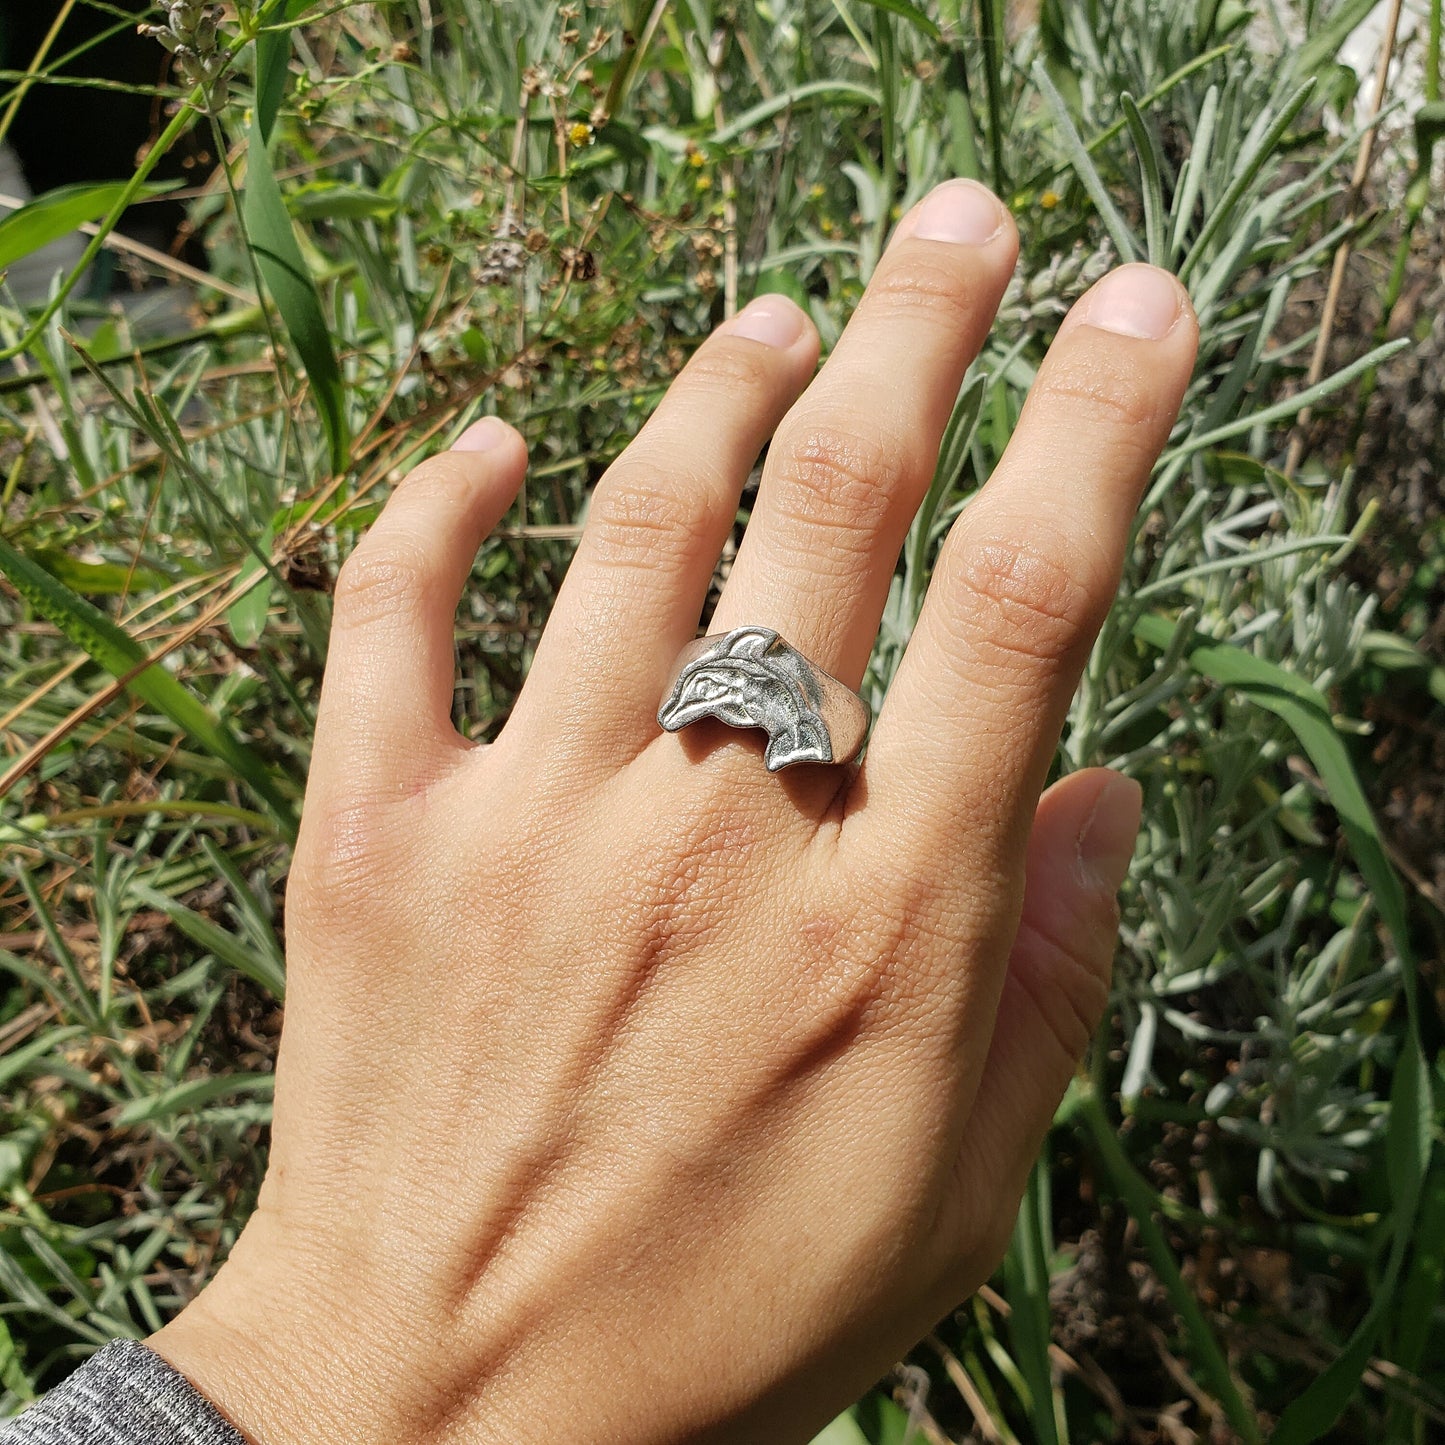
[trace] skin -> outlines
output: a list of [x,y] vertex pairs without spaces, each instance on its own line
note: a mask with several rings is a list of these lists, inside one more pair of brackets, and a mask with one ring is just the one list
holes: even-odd
[[772,437],[761,492],[711,629],[766,624],[851,687],[861,680],[906,528],[923,496],[960,378],[984,339],[1018,254],[1013,220],[980,186],[954,181],[905,217],[846,333],[816,378],[818,339],[802,313],[777,296],[756,303],[702,345],[637,439],[597,487],[586,529],[514,716],[495,744],[475,747],[452,730],[453,614],[479,544],[510,506],[526,466],[521,438],[493,419],[409,476],[342,572],[304,821],[287,897],[289,984],[271,1162],[258,1209],[213,1285],[151,1342],[256,1442],[804,1442],[985,1279],[1003,1254],[1029,1168],[1105,1006],[1121,883],[1139,821],[1138,785],[1098,769],[1073,774],[1039,797],[1073,688],[1115,589],[1135,505],[1174,420],[1195,358],[1197,323],[1178,284],[1145,266],[1123,267],[1076,304],[1042,366],[1005,459],[947,538],[921,619],[859,768],[762,769],[762,736],[708,721],[665,735],[654,719],[673,657],[691,637],[751,463]]

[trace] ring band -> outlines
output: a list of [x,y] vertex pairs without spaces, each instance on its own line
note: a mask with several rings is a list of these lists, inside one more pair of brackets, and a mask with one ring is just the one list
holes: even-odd
[[770,773],[800,762],[847,763],[858,754],[868,730],[872,709],[857,693],[817,666],[768,627],[744,626],[723,634],[703,637],[689,644],[679,655],[657,717],[665,731],[675,732],[705,717],[714,717],[734,728],[764,728],[770,736],[763,760]]

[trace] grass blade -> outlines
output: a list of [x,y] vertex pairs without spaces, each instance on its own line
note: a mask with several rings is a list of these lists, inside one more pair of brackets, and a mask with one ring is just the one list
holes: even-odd
[[1153,266],[1166,267],[1168,263],[1161,160],[1157,144],[1151,131],[1132,96],[1126,92],[1120,98],[1135,149],[1139,160],[1146,227],[1146,258]]
[[1346,386],[1362,374],[1412,344],[1407,337],[1379,346],[1315,385],[1272,405],[1239,417],[1233,421],[1189,437],[1177,446],[1166,451],[1161,459],[1161,467],[1197,452],[1211,448],[1261,427],[1271,426],[1296,416],[1303,410]]
[[1108,194],[1108,188],[1074,127],[1074,117],[1069,116],[1069,108],[1043,65],[1043,61],[1034,61],[1033,78],[1059,125],[1059,139],[1074,171],[1084,186],[1120,257],[1125,262],[1135,262],[1140,259],[1139,241]]
[[1009,1329],[1014,1357],[1027,1385],[1035,1437],[1039,1445],[1059,1445],[1067,1440],[1066,1417],[1054,1392],[1050,1355],[1051,1326],[1049,1257],[1052,1251],[1052,1228],[1048,1162],[1046,1156],[1036,1162],[1021,1204],[1010,1249],[1005,1261],[1008,1300],[1011,1307]]
[[1191,141],[1190,153],[1181,167],[1179,182],[1173,198],[1173,224],[1170,241],[1170,266],[1183,250],[1185,237],[1192,221],[1212,149],[1219,106],[1220,93],[1218,85],[1208,88]]
[[189,1113],[220,1098],[238,1095],[267,1097],[274,1091],[274,1076],[270,1074],[248,1074],[234,1073],[208,1076],[187,1081],[166,1090],[134,1100],[119,1111],[115,1121],[117,1127],[128,1127],[143,1123],[158,1123]]
[[264,802],[288,837],[294,838],[296,829],[295,807],[279,788],[268,765],[181,682],[149,658],[144,648],[98,608],[49,574],[44,569],[0,537],[0,574],[4,574],[33,608],[62,631],[69,640],[126,687],[128,691],[163,714],[213,756],[224,762]]
[[[348,466],[350,442],[341,372],[316,285],[307,267],[266,149],[268,135],[259,106],[254,117],[247,156],[247,179],[241,219],[249,247],[306,374],[328,442],[332,472],[341,473]],[[290,51],[290,32],[283,32],[285,51],[269,45],[263,56],[273,72],[279,68],[284,78],[284,62]],[[270,93],[280,83],[267,76]]]
[[1204,260],[1207,247],[1221,227],[1232,223],[1233,214],[1241,199],[1247,195],[1256,177],[1269,159],[1277,153],[1286,132],[1309,98],[1314,85],[1312,80],[1301,84],[1285,102],[1276,117],[1262,133],[1255,144],[1241,157],[1237,174],[1209,216],[1179,270],[1180,280],[1186,282],[1196,266]]
[[918,7],[907,0],[863,0],[863,3],[875,9],[888,12],[906,20],[930,39],[937,40],[942,36],[938,25]]
[[1033,68],[1034,78],[1058,124],[1060,140],[1075,172],[1088,193],[1112,239],[1122,261],[1140,260],[1140,248],[1137,240],[1110,197],[1103,181],[1074,125],[1065,101],[1053,83],[1042,61],[1035,61]]
[[130,886],[134,896],[151,907],[164,912],[185,935],[223,963],[254,982],[279,1000],[285,997],[285,975],[271,951],[259,948],[248,948],[244,942],[206,917],[159,890],[137,881]]
[[311,0],[273,0],[272,8],[277,14],[263,17],[268,28],[263,28],[256,40],[255,91],[255,122],[263,144],[269,144],[276,119],[285,93],[290,58],[293,46],[290,25],[300,17]]
[[1336,59],[1343,43],[1377,6],[1377,0],[1343,0],[1328,17],[1316,23],[1296,53],[1294,65],[1296,75],[1313,76],[1326,63]]

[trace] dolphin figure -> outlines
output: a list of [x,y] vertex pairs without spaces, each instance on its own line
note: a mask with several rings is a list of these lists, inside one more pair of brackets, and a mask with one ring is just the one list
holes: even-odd
[[703,639],[680,668],[658,713],[658,723],[673,733],[704,717],[712,716],[735,728],[764,728],[769,738],[763,761],[770,772],[804,761],[830,763],[834,756],[828,725],[822,715],[823,693],[807,659],[768,627],[743,627],[717,638]]

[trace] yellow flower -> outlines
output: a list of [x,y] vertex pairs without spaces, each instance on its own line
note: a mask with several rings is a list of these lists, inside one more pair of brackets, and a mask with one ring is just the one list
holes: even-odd
[[695,179],[695,186],[698,192],[703,192],[709,191],[712,187],[712,177],[705,175],[698,175]]
[[568,139],[574,148],[582,147],[590,144],[594,138],[594,131],[591,125],[581,120],[573,123],[568,132]]
[[1042,208],[1046,210],[1050,210],[1054,208],[1059,204],[1061,197],[1051,189],[1043,191],[1039,199],[1039,203]]
[[701,150],[693,149],[688,152],[688,162],[694,169],[699,169],[706,165],[707,162],[706,157]]

